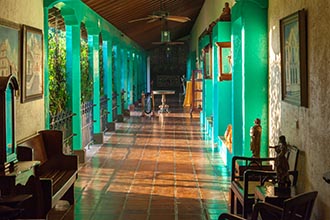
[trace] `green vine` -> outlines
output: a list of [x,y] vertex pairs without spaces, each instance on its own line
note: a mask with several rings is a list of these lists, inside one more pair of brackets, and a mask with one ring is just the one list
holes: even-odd
[[103,59],[103,51],[102,44],[100,44],[99,53],[99,66],[100,82],[100,95],[101,97],[105,95],[104,88],[104,76]]
[[48,34],[48,52],[49,84],[50,113],[52,116],[57,114],[65,110],[68,99],[68,94],[66,88],[66,39],[65,32],[50,27]]
[[89,73],[89,69],[88,50],[88,43],[83,38],[81,41],[81,89],[81,102],[84,103],[92,100],[93,84],[93,80],[90,74]]

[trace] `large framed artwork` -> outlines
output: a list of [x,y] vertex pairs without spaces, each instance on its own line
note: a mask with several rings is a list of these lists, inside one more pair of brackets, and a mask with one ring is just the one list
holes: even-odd
[[282,97],[282,100],[295,105],[301,106],[308,107],[307,67],[307,52],[306,11],[304,10],[300,10],[280,20],[280,34],[281,56]]
[[11,74],[15,75],[18,79],[19,76],[20,64],[21,59],[20,54],[21,49],[20,48],[20,42],[21,38],[20,27],[18,24],[2,19],[0,19],[0,76],[8,76]]
[[218,47],[219,66],[219,70],[218,81],[231,80],[232,78],[232,63],[231,46],[231,42],[216,42],[216,44]]
[[43,38],[42,31],[38,29],[25,25],[23,25],[23,59],[22,84],[22,92],[21,101],[25,102],[37,99],[42,98],[43,94]]

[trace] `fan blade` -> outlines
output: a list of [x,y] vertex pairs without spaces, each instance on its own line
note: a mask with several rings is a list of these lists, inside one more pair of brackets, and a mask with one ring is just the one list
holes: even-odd
[[182,16],[176,16],[170,15],[164,18],[170,21],[180,22],[182,23],[192,20],[188,17]]
[[152,44],[157,45],[161,45],[166,43],[164,42],[152,42]]
[[148,20],[151,18],[149,17],[144,17],[146,18],[142,18],[134,19],[127,22],[129,23],[137,22],[140,21]]
[[153,45],[183,45],[184,43],[185,42],[178,41],[176,42],[152,42]]
[[177,41],[175,42],[169,42],[166,44],[173,45],[182,45],[185,43],[181,41]]
[[147,23],[151,23],[159,20],[158,18],[155,18],[151,19],[148,21],[147,22]]
[[128,21],[128,23],[131,23],[141,21],[150,20],[152,20],[147,22],[150,23],[156,21],[161,18],[160,16],[156,15],[148,15],[147,17],[135,19]]

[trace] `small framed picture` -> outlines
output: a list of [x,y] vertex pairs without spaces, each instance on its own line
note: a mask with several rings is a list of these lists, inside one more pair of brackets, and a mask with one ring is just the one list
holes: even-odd
[[289,103],[300,106],[308,107],[307,67],[307,47],[306,10],[300,10],[280,20],[280,36],[281,58],[282,100]]
[[22,91],[21,100],[23,103],[29,101],[41,98],[43,97],[43,35],[41,30],[36,28],[25,25],[23,25],[23,60],[22,65],[23,63],[21,82],[22,86]]
[[216,44],[218,47],[219,65],[219,72],[218,81],[231,80],[232,78],[232,63],[231,46],[231,42],[217,42]]

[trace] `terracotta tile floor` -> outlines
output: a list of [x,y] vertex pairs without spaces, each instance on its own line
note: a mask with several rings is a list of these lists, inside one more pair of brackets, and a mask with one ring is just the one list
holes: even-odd
[[74,220],[81,220],[168,220],[216,220],[221,212],[227,212],[229,178],[229,174],[218,154],[212,151],[211,143],[206,139],[198,118],[199,114],[194,114],[193,118],[173,101],[169,104],[171,113],[158,114],[154,117],[140,117],[138,111],[135,112],[136,116],[125,118],[124,122],[116,124],[116,131],[105,134],[105,142],[101,147],[93,146],[87,152],[90,159],[79,169],[79,177],[75,185],[75,192],[76,204],[74,208]]

